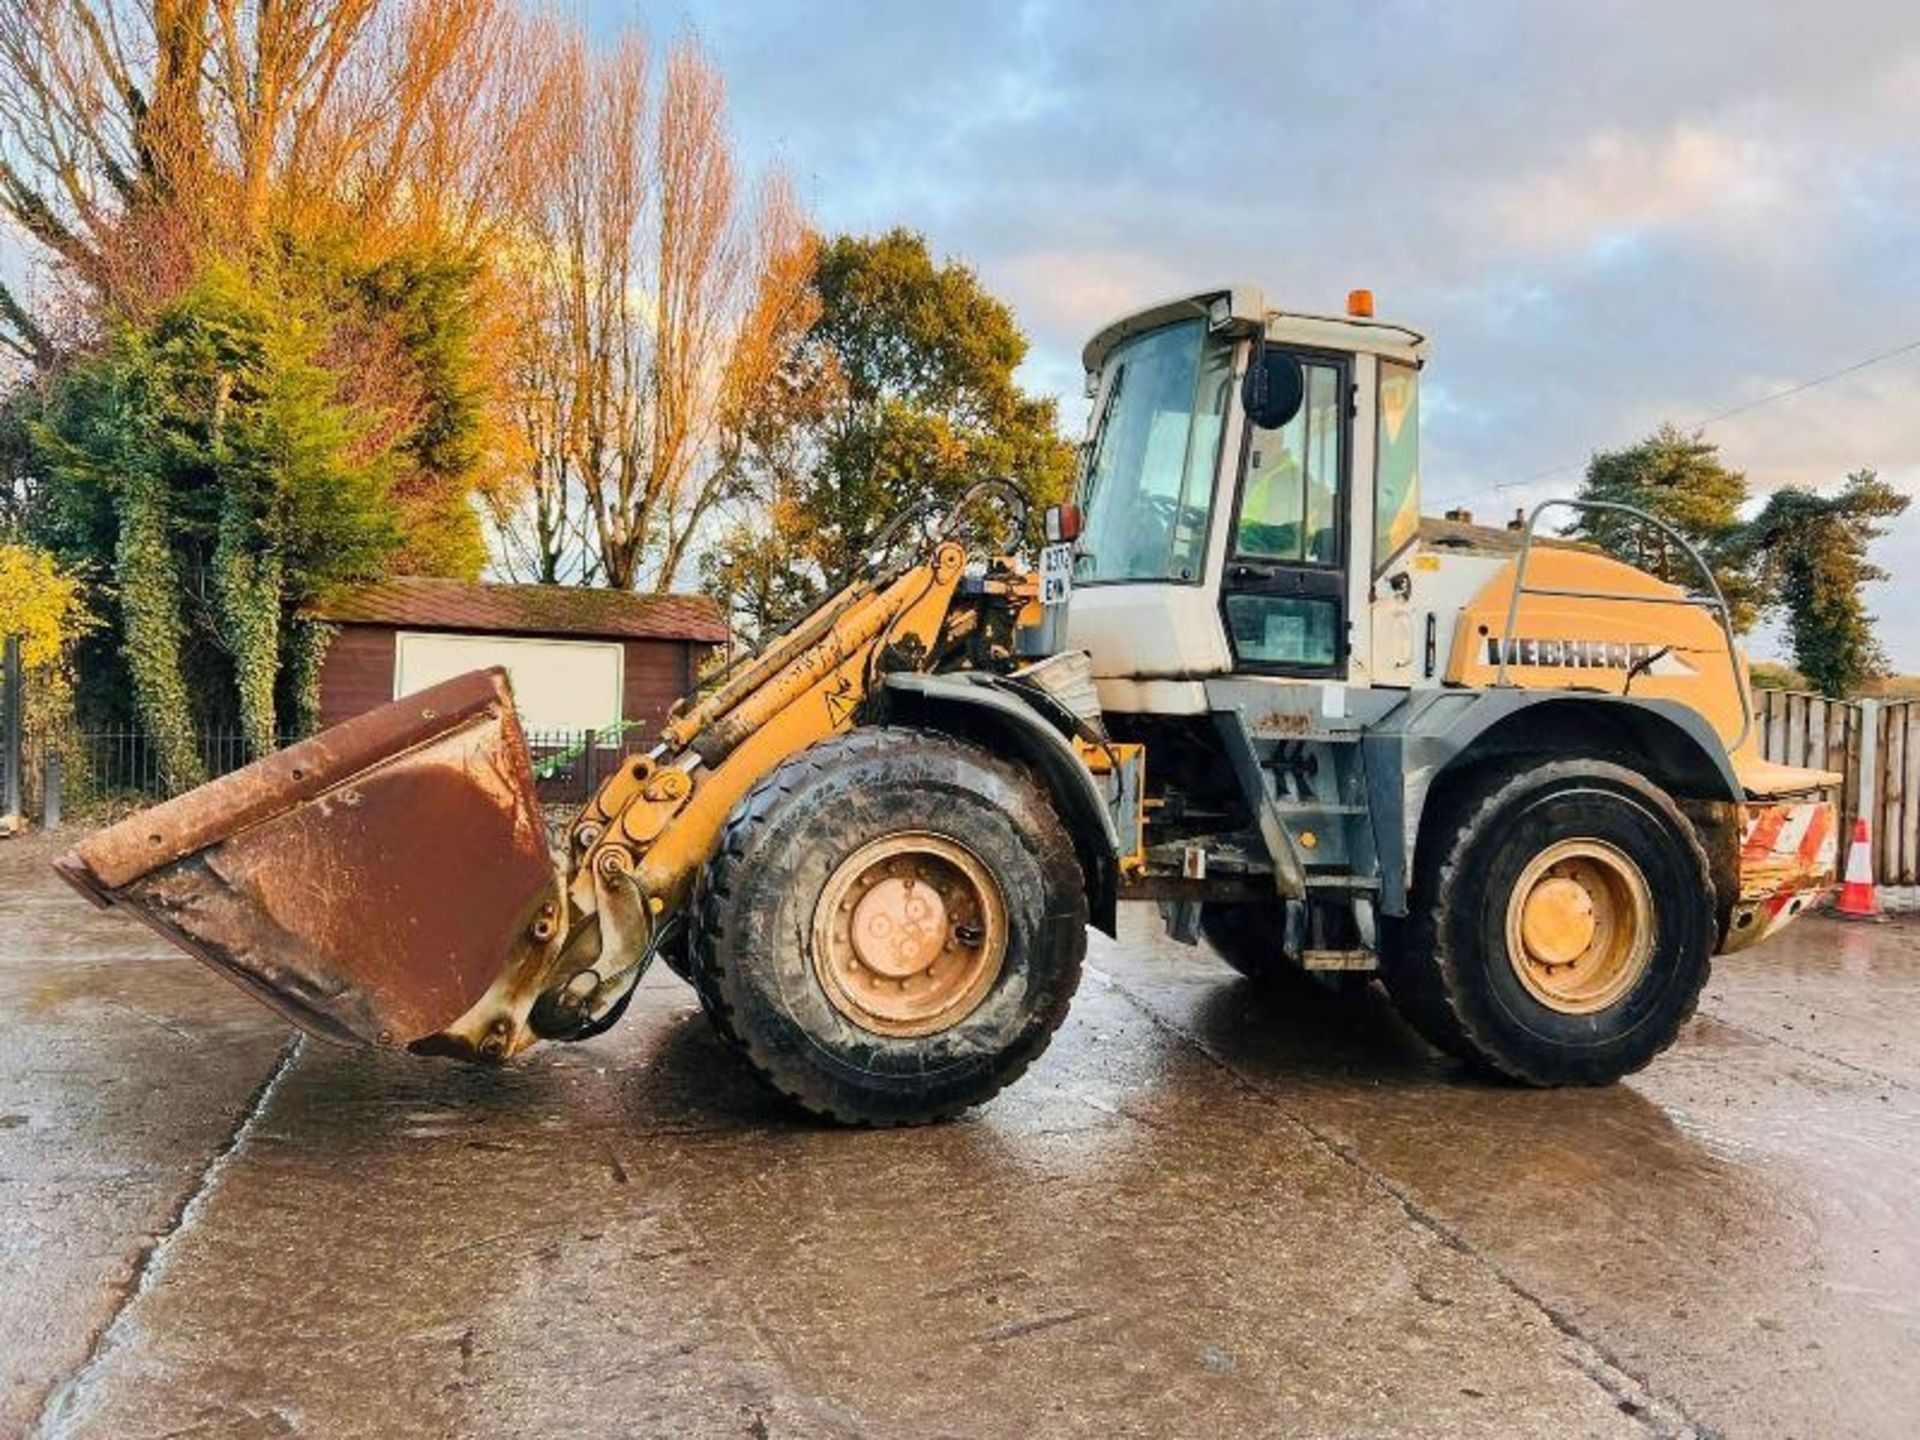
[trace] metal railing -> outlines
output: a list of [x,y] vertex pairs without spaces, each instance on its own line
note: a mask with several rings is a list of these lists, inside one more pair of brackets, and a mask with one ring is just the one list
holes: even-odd
[[632,724],[596,730],[532,730],[524,732],[535,777],[537,794],[544,804],[584,804],[627,757],[647,750],[655,741],[655,727]]
[[[1749,686],[1745,683],[1730,608],[1711,568],[1693,545],[1672,527],[1646,511],[1624,503],[1570,499],[1549,499],[1535,506],[1527,518],[1499,650],[1496,685],[1509,686],[1509,661],[1523,595],[1603,602],[1677,605],[1707,610],[1715,615],[1725,643],[1729,666],[1742,707],[1742,728],[1728,750],[1739,750],[1754,732],[1755,712]],[[1526,576],[1541,515],[1555,507],[1585,512],[1610,512],[1650,527],[1664,540],[1670,540],[1697,567],[1708,594],[1650,595],[1549,586],[1526,586]]]
[[[106,727],[27,739],[18,764],[0,776],[0,791],[19,781],[25,815],[44,820],[49,802],[71,818],[146,806],[174,796],[198,779],[215,779],[258,759],[238,730],[197,731],[189,739],[188,748],[199,764],[199,774],[182,780],[170,775],[163,760],[163,748],[152,734],[137,727]],[[653,727],[622,729],[611,727],[603,730],[533,730],[524,732],[534,771],[536,795],[544,805],[582,805],[627,756],[644,751],[652,741]],[[301,737],[278,736],[275,749]]]

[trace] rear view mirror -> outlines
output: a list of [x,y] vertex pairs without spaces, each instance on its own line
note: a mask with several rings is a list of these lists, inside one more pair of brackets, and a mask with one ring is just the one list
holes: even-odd
[[1270,345],[1263,345],[1248,369],[1243,382],[1243,404],[1252,423],[1263,429],[1279,429],[1298,414],[1304,399],[1305,379],[1302,367],[1292,354]]

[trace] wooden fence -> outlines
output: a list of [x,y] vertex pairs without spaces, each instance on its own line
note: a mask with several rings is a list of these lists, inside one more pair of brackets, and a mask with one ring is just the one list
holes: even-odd
[[1876,880],[1887,889],[1882,903],[1903,907],[1920,902],[1920,834],[1920,706],[1911,700],[1878,704],[1876,772],[1879,778],[1872,821]]
[[1757,721],[1764,755],[1775,762],[1837,771],[1846,779],[1830,793],[1840,806],[1842,818],[1840,861],[1843,867],[1860,803],[1862,762],[1868,758],[1864,726],[1872,724],[1872,802],[1869,815],[1874,871],[1884,907],[1897,909],[1920,908],[1920,701],[1848,702],[1805,693],[1762,690],[1756,692]]

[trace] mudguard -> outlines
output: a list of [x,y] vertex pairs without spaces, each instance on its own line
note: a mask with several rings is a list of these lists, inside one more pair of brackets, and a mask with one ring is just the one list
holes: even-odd
[[921,724],[988,741],[1032,766],[1055,801],[1074,841],[1085,871],[1091,923],[1111,936],[1117,923],[1118,861],[1123,852],[1119,831],[1100,784],[1061,729],[1040,714],[1024,696],[997,685],[993,677],[972,671],[940,675],[901,673],[886,676],[884,715],[896,723]]
[[1544,725],[1571,709],[1600,716],[1654,742],[1665,768],[1661,778],[1675,793],[1698,799],[1740,803],[1744,793],[1720,736],[1697,710],[1678,702],[1583,691],[1550,691],[1514,688],[1471,691],[1415,691],[1364,735],[1369,800],[1382,874],[1382,907],[1388,914],[1405,915],[1418,837],[1433,783],[1452,765],[1489,740],[1496,727],[1512,726],[1516,742],[1530,723]]

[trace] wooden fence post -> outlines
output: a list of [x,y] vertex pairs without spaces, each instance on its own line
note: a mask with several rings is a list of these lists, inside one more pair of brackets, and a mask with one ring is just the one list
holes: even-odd
[[0,686],[5,698],[4,726],[0,736],[0,770],[4,771],[4,795],[0,797],[0,819],[11,819],[21,816],[24,761],[23,730],[24,684],[20,637],[9,635],[4,642],[4,673],[0,677]]
[[[1875,807],[1878,791],[1878,725],[1880,704],[1876,698],[1866,697],[1857,703],[1858,739],[1855,748],[1855,764],[1857,772],[1857,797],[1854,814],[1867,818],[1871,829],[1879,829]],[[1844,871],[1846,855],[1852,840],[1852,832],[1849,828],[1839,838],[1841,867]],[[1879,835],[1873,834],[1869,848],[1876,879],[1879,869],[1877,858]]]
[[57,751],[48,750],[44,761],[41,826],[47,830],[56,830],[61,824],[63,803],[64,771],[63,759]]

